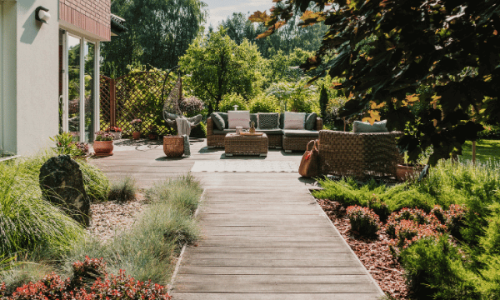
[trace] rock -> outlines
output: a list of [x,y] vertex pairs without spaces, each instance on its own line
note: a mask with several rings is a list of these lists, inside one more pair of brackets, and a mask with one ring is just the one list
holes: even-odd
[[50,158],[42,167],[40,171],[39,180],[40,186],[49,201],[59,207],[75,220],[86,227],[90,225],[90,200],[85,191],[82,172],[79,167],[78,163],[73,160],[67,155],[62,155]]

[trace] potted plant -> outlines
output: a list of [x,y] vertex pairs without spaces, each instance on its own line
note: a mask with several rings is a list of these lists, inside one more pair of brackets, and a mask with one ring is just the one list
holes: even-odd
[[134,132],[132,134],[133,139],[136,140],[140,138],[140,133],[142,122],[142,120],[140,119],[135,119],[131,121],[131,124],[134,128]]
[[158,137],[157,129],[154,125],[150,125],[149,127],[149,131],[148,138],[151,140],[156,140]]
[[398,164],[397,167],[396,172],[396,176],[398,181],[404,181],[408,180],[412,178],[417,174],[421,172],[423,168],[423,165],[418,164],[409,162],[408,155],[406,151],[404,154],[404,164]]
[[113,155],[113,135],[109,133],[101,131],[95,133],[96,137],[93,145],[95,154],[97,156],[109,156]]
[[106,131],[107,132],[111,133],[113,135],[113,139],[116,140],[117,140],[121,139],[122,135],[122,129],[118,127],[114,126],[110,127],[108,127]]
[[75,142],[74,144],[73,142],[73,147],[71,155],[72,155],[74,159],[82,159],[86,161],[88,160],[89,150],[89,146],[87,143],[81,142]]

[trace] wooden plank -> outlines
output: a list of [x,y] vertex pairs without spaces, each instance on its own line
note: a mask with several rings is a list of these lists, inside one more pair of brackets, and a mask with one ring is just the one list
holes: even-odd
[[[356,264],[359,266],[358,261],[351,255],[345,255],[341,253],[339,254],[328,258],[327,260],[323,259],[306,259],[284,260],[262,260],[257,258],[253,259],[227,258],[207,259],[195,257],[188,257],[182,259],[184,264],[194,266],[203,266],[207,267],[211,266],[218,267],[302,267],[306,268],[323,267],[329,267],[352,266]],[[331,258],[338,257],[338,259],[333,259]]]
[[339,292],[331,293],[311,293],[307,294],[303,293],[258,293],[254,292],[249,294],[243,293],[188,293],[175,292],[175,300],[333,300],[331,299],[340,300],[379,300],[381,296],[379,293],[338,293]]
[[378,291],[375,285],[371,282],[363,281],[365,282],[353,283],[342,283],[334,284],[330,283],[326,284],[307,284],[285,283],[278,284],[270,283],[244,283],[236,285],[224,282],[217,282],[216,284],[203,282],[195,283],[177,283],[175,286],[175,292],[189,292],[194,293],[198,292],[209,293],[357,293],[375,293]]
[[316,267],[312,268],[294,267],[221,267],[187,266],[189,265],[184,266],[179,270],[179,274],[189,274],[212,275],[314,275],[318,276],[343,274],[348,275],[363,275],[365,274],[364,270],[354,263],[352,263],[353,266],[348,266],[348,263],[338,267]]

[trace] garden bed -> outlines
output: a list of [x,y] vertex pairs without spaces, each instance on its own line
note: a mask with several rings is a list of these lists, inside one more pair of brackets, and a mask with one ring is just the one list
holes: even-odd
[[396,299],[407,299],[408,295],[408,290],[404,276],[404,271],[399,262],[393,257],[389,251],[390,238],[382,231],[377,239],[371,239],[361,238],[351,233],[351,226],[349,220],[345,214],[345,210],[339,202],[326,199],[317,199],[317,201],[348,244],[355,253],[377,283],[385,293]]

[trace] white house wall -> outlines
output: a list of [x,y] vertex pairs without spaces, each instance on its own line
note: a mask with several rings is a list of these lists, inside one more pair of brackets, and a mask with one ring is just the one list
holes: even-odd
[[[49,146],[50,138],[58,133],[58,49],[59,40],[58,31],[58,0],[19,0],[17,1],[3,1],[2,18],[3,29],[2,66],[3,81],[2,90],[2,126],[4,150],[19,154],[28,154]],[[35,20],[35,11],[38,6],[42,6],[48,9],[51,16],[46,25]]]
[[16,153],[17,149],[16,132],[17,132],[16,115],[16,75],[16,42],[17,30],[16,21],[17,3],[13,1],[0,1],[0,150],[9,153]]

